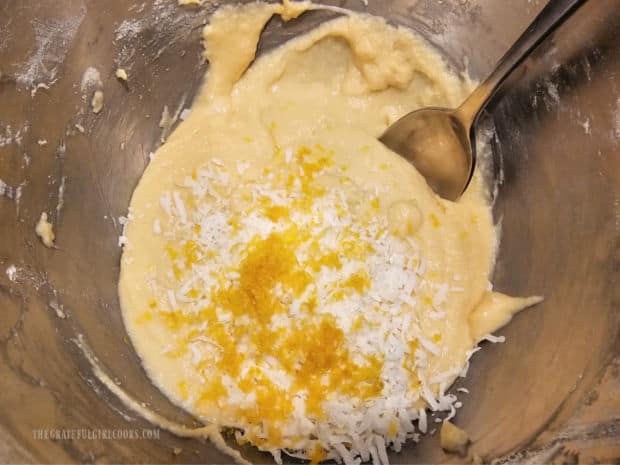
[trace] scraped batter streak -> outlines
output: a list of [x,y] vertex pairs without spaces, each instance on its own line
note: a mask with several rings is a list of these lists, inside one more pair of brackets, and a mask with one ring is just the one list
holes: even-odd
[[203,32],[210,66],[207,82],[188,117],[157,152],[130,201],[133,218],[126,226],[120,290],[125,325],[151,379],[174,401],[206,422],[238,428],[237,441],[252,443],[278,457],[282,450],[317,461],[336,457],[380,460],[387,446],[395,448],[417,435],[411,420],[425,421],[424,408],[449,411],[456,400],[444,391],[464,369],[472,349],[483,336],[508,322],[512,314],[539,299],[515,299],[488,291],[488,278],[493,264],[496,233],[479,175],[459,203],[438,199],[414,168],[375,139],[395,119],[416,108],[430,105],[456,107],[468,93],[469,85],[450,73],[439,56],[412,33],[371,17],[353,15],[330,21],[251,64],[262,27],[275,12],[290,20],[310,4],[254,4],[219,9]]

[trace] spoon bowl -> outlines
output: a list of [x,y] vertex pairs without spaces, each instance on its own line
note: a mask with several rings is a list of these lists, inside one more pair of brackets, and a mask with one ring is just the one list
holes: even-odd
[[394,123],[378,138],[383,144],[412,163],[425,178],[429,186],[440,196],[451,201],[456,201],[466,189],[472,177],[476,158],[475,135],[475,127],[480,114],[492,97],[496,96],[504,83],[539,44],[569,18],[586,0],[550,0],[530,25],[498,63],[487,79],[480,84],[458,109],[432,108],[425,108],[411,112]]
[[412,112],[392,124],[379,139],[386,146],[412,163],[425,178],[430,187],[440,196],[451,201],[457,201],[467,186],[473,173],[475,158],[474,138],[469,128],[460,119],[458,113],[450,109],[429,107]]

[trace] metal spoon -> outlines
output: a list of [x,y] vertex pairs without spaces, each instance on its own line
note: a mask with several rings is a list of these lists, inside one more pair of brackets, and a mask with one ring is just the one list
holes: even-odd
[[460,197],[467,187],[472,177],[476,158],[475,127],[482,110],[504,82],[541,42],[574,13],[586,0],[550,0],[536,18],[497,64],[494,70],[457,109],[437,108],[425,108],[409,113],[390,126],[379,139],[386,146],[412,163],[425,178],[430,187],[443,198],[454,201]]

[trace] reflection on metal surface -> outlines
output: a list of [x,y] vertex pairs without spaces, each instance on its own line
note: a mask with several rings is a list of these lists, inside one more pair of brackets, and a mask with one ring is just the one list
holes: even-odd
[[[20,187],[19,209],[10,196],[0,195],[0,390],[0,443],[15,444],[1,459],[55,462],[168,462],[175,447],[180,447],[183,462],[224,463],[230,460],[207,443],[183,440],[164,432],[158,441],[34,441],[33,428],[148,428],[148,423],[132,414],[94,378],[88,363],[70,340],[81,332],[105,370],[130,396],[141,399],[161,415],[191,427],[192,419],[169,403],[147,379],[125,335],[117,299],[119,216],[126,214],[129,197],[162,133],[158,125],[164,105],[176,110],[185,95],[189,103],[206,69],[201,57],[200,31],[215,2],[206,2],[203,8],[179,8],[174,0],[96,2],[92,0],[8,0],[0,8],[0,180],[14,190]],[[534,437],[565,422],[606,363],[617,336],[620,299],[620,87],[615,80],[620,70],[620,14],[616,0],[599,0],[588,3],[523,66],[518,85],[486,113],[484,123],[496,129],[492,140],[498,188],[494,209],[503,231],[495,282],[498,288],[516,295],[545,294],[544,305],[516,317],[505,331],[508,343],[491,347],[476,358],[464,383],[471,390],[456,420],[473,438],[472,451],[482,457],[496,457],[527,446]],[[369,1],[369,12],[412,26],[445,51],[453,66],[482,77],[542,6],[526,0]],[[433,437],[392,456],[393,463],[439,462],[448,460]],[[286,25],[272,20],[265,33],[263,50],[325,18],[317,12]],[[90,111],[91,91],[81,91],[82,74],[91,66],[100,72],[106,104],[97,116]],[[41,211],[47,211],[56,233],[57,249],[44,249],[33,232]],[[246,457],[256,463],[271,462],[267,457],[245,448]],[[129,78],[125,84],[114,76],[117,68],[126,68]],[[336,3],[360,10],[364,4],[352,0]],[[66,318],[59,318],[51,303],[61,305]],[[38,56],[43,66],[29,67]],[[57,210],[63,192],[64,207]]]

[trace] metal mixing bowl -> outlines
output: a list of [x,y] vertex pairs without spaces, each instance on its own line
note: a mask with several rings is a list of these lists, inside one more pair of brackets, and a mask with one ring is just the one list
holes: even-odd
[[[6,0],[0,3],[0,310],[0,462],[225,463],[231,460],[200,440],[180,439],[162,430],[156,440],[39,440],[36,431],[47,428],[100,430],[150,428],[148,423],[129,410],[93,376],[92,368],[74,341],[81,333],[107,372],[129,393],[166,417],[189,425],[193,422],[149,383],[126,336],[117,298],[119,217],[125,214],[132,191],[161,137],[160,116],[165,104],[172,112],[189,106],[207,68],[201,59],[200,31],[217,2],[207,0],[202,8],[179,8],[174,0]],[[537,435],[564,422],[618,347],[620,244],[620,13],[617,0],[591,0],[522,67],[517,80],[486,115],[485,130],[491,137],[498,191],[494,211],[502,226],[502,239],[494,281],[498,289],[514,295],[544,294],[546,302],[517,316],[504,331],[508,343],[490,346],[476,356],[468,377],[459,384],[472,389],[456,420],[473,438],[473,451],[486,458],[500,457],[527,446]],[[370,0],[367,8],[357,0],[336,3],[387,17],[390,21],[410,26],[442,50],[455,69],[481,78],[545,3],[534,0]],[[285,25],[275,18],[268,26],[261,44],[261,53],[332,15],[315,11]],[[392,456],[393,463],[431,463],[449,460],[433,436]],[[45,249],[33,232],[41,211],[47,211],[57,233],[57,249]],[[90,112],[93,80],[81,81],[90,65],[100,71],[106,106],[98,116]],[[271,462],[270,457],[248,448],[243,453],[258,464]],[[114,77],[116,67],[126,68],[130,78],[125,85]]]

